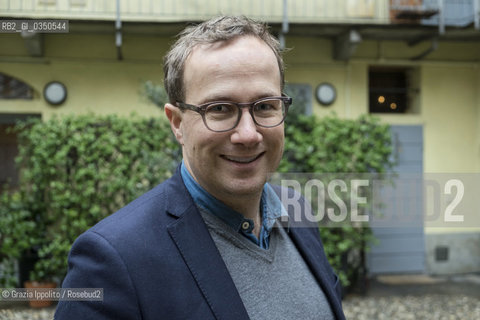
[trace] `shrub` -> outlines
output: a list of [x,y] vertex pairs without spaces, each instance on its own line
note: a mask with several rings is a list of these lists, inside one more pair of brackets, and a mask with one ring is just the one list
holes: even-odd
[[16,287],[17,283],[16,272],[16,261],[21,258],[24,253],[37,244],[36,242],[38,238],[35,234],[35,222],[31,220],[30,213],[22,202],[19,192],[3,192],[0,196],[0,275],[0,287]]
[[[55,117],[46,122],[36,121],[25,123],[19,126],[19,155],[16,161],[21,170],[19,197],[23,208],[7,208],[2,210],[10,212],[13,219],[22,219],[34,224],[34,231],[28,234],[31,242],[30,246],[39,257],[31,274],[31,280],[41,280],[62,279],[66,271],[66,259],[73,241],[83,232],[100,220],[115,211],[171,175],[178,163],[179,151],[170,129],[169,123],[164,119],[143,119],[133,115],[130,119],[113,116],[103,116],[86,115],[82,116]],[[26,251],[25,245],[6,248],[16,254],[3,249],[4,257],[17,257]],[[3,242],[11,243],[14,238],[11,233]]]

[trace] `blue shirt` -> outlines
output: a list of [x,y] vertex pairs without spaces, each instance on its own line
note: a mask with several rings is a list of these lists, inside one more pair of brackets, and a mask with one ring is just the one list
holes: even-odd
[[196,182],[191,175],[182,161],[181,168],[181,175],[187,189],[191,195],[195,203],[210,213],[215,215],[235,230],[240,233],[259,246],[264,249],[268,249],[269,245],[269,236],[275,222],[279,218],[283,217],[287,218],[288,214],[280,200],[271,186],[267,182],[264,186],[260,203],[262,222],[260,233],[258,238],[253,234],[254,224],[253,220],[245,218],[242,214],[229,207],[214,197]]

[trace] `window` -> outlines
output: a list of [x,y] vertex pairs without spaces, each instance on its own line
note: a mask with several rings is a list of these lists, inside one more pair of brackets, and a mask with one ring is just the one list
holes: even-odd
[[390,68],[382,67],[371,67],[369,71],[369,113],[395,113],[399,114],[406,113],[419,113],[418,98],[418,91],[417,87],[419,83],[418,78],[418,72],[412,68],[402,68],[394,67]]
[[289,113],[294,113],[308,115],[313,115],[312,104],[312,87],[308,84],[294,83],[290,83],[285,85],[284,92],[289,96],[293,98],[293,104],[289,109]]
[[0,99],[33,99],[33,93],[34,91],[32,87],[25,83],[6,74],[0,73]]

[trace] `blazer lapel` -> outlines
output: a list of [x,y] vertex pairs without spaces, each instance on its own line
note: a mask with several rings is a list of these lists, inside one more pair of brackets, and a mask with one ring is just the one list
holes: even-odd
[[247,312],[225,264],[222,259],[199,212],[185,187],[178,171],[172,179],[174,192],[168,197],[175,206],[170,206],[169,213],[179,218],[168,227],[168,231],[184,260],[191,272],[206,301],[217,319],[249,319]]

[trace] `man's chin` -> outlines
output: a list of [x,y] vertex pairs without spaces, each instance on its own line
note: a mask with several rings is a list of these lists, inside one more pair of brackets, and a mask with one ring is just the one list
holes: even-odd
[[255,181],[243,181],[245,180],[227,182],[226,186],[227,191],[232,195],[241,196],[246,196],[257,195],[261,193],[265,184],[266,180],[262,179],[255,179]]

